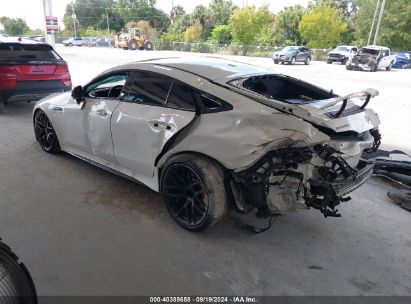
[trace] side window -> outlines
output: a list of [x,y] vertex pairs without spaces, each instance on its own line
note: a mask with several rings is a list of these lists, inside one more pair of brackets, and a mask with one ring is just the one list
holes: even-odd
[[169,95],[167,99],[167,106],[171,108],[181,109],[184,110],[195,111],[194,91],[193,88],[183,83],[178,81],[174,81],[171,88]]
[[357,52],[358,51],[357,48],[352,48],[352,52]]
[[103,76],[91,83],[86,86],[85,91],[85,96],[92,98],[117,98],[119,97],[128,78],[128,72],[121,72],[119,73],[113,73],[109,75]]
[[389,56],[389,50],[385,50],[385,52],[384,56]]
[[133,82],[130,87],[127,95],[122,98],[123,101],[133,102],[141,104],[155,105],[160,106],[164,106],[171,86],[173,81],[169,78],[159,74],[150,72],[143,71],[139,71],[134,73],[134,77]]
[[232,105],[225,101],[221,100],[221,99],[210,94],[205,92],[198,92],[199,97],[201,105],[201,112],[204,113],[212,113],[231,110],[233,109]]

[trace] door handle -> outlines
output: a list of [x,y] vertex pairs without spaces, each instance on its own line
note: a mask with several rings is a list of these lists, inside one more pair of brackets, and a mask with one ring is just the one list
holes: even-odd
[[63,111],[62,107],[54,106],[56,107],[51,108],[55,111],[63,112],[61,111]]
[[107,116],[108,114],[106,110],[104,109],[98,109],[96,113],[98,114],[96,115],[103,116]]
[[158,129],[167,130],[171,130],[171,126],[163,122],[153,121],[151,123],[154,128]]

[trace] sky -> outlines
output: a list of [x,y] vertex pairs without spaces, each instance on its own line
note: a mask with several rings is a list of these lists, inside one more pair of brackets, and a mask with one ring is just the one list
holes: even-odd
[[[25,19],[30,28],[35,29],[37,28],[44,29],[44,20],[42,0],[0,0],[0,17],[5,16],[13,18],[19,17]],[[234,4],[240,7],[244,5],[254,5],[258,7],[264,4],[269,4],[270,10],[275,13],[279,12],[283,7],[298,4],[306,6],[309,0],[232,0]],[[58,17],[59,25],[64,15],[66,5],[72,1],[70,0],[52,0],[52,9],[53,15]],[[206,6],[212,1],[210,0],[173,0],[175,5],[182,5],[187,12],[191,12],[195,6],[202,4]],[[168,13],[171,9],[171,4],[172,0],[157,0],[157,7]]]

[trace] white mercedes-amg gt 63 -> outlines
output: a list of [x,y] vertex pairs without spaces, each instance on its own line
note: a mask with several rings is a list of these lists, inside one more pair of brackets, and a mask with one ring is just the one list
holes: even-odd
[[319,209],[325,216],[340,216],[335,206],[350,199],[346,195],[364,183],[372,174],[374,162],[363,157],[365,153],[376,150],[380,143],[379,116],[367,107],[370,99],[378,94],[377,90],[369,89],[342,97],[303,81],[248,64],[211,57],[194,58],[164,58],[131,63],[113,68],[101,74],[84,86],[76,86],[71,93],[60,93],[49,96],[38,102],[33,111],[35,135],[43,150],[50,153],[64,151],[112,172],[128,177],[162,194],[166,206],[174,220],[183,227],[192,231],[202,230],[222,220],[231,209],[244,214],[257,208],[257,216],[266,217],[276,213],[302,207]]

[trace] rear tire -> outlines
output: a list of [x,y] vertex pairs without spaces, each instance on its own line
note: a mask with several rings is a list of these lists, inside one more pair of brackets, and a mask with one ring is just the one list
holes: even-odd
[[224,173],[221,167],[213,161],[205,157],[191,154],[181,154],[173,157],[167,161],[162,172],[160,182],[162,196],[166,206],[172,218],[182,227],[190,231],[200,231],[212,226],[221,221],[228,212],[227,195],[224,183]]
[[50,121],[44,111],[39,110],[35,113],[34,122],[34,126],[36,139],[40,144],[41,148],[47,153],[56,154],[62,151],[57,136],[57,135]]
[[311,60],[311,59],[312,58],[308,57],[306,58],[304,63],[306,64],[304,65],[309,65]]
[[328,61],[327,59],[327,64],[332,64],[332,61]]
[[147,41],[144,43],[144,49],[148,51],[150,51],[154,50],[154,47],[152,43],[153,42]]
[[295,57],[293,57],[290,62],[290,65],[294,65],[296,62],[296,61]]

